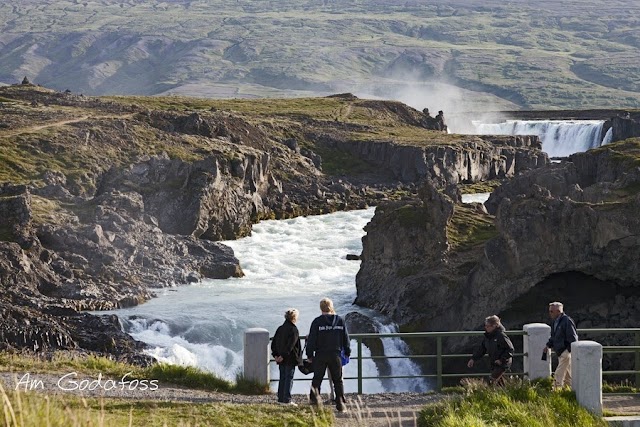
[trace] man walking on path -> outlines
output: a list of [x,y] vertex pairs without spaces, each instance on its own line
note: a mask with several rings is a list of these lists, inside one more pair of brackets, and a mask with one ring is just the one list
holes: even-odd
[[553,302],[549,304],[549,315],[553,321],[551,327],[551,336],[544,350],[545,355],[549,348],[553,349],[558,357],[558,365],[554,375],[556,388],[561,388],[566,385],[571,387],[571,343],[578,341],[576,327],[574,321],[563,310],[563,304],[559,302]]

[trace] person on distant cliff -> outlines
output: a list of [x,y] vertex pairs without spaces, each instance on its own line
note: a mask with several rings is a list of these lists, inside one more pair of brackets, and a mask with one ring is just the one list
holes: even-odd
[[503,376],[506,371],[510,369],[512,362],[514,347],[511,341],[505,332],[505,328],[502,326],[499,316],[493,315],[486,318],[484,324],[485,331],[483,339],[480,345],[474,352],[472,357],[467,364],[469,368],[473,367],[476,361],[480,360],[485,354],[488,354],[490,365],[490,382],[493,384],[502,385],[504,381]]
[[291,399],[291,393],[295,368],[302,363],[302,350],[299,335],[299,331],[296,324],[299,314],[297,309],[293,308],[286,311],[284,323],[277,329],[271,344],[272,355],[279,367],[280,372],[277,397],[278,396],[278,404],[297,406]]
[[554,384],[556,388],[561,388],[565,385],[571,387],[571,343],[578,341],[578,337],[576,327],[574,321],[563,310],[563,304],[559,302],[553,302],[549,304],[549,315],[553,321],[551,327],[551,336],[544,350],[544,354],[547,354],[548,349],[553,349],[558,358],[558,365],[554,374]]
[[436,122],[436,126],[437,130],[443,131],[446,132],[448,128],[447,127],[444,121],[444,114],[442,110],[440,110],[435,118]]
[[314,371],[309,398],[312,405],[317,405],[320,397],[320,390],[322,381],[327,368],[328,368],[334,387],[336,403],[336,409],[341,412],[345,410],[344,386],[343,382],[341,352],[343,351],[347,358],[351,355],[349,336],[344,320],[335,313],[332,301],[328,298],[323,298],[320,302],[321,315],[314,319],[310,328],[306,346],[306,353],[309,360],[313,362]]

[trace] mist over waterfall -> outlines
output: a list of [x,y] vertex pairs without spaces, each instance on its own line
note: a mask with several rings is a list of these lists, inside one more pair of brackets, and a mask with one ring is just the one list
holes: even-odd
[[[275,221],[264,221],[254,226],[252,236],[224,243],[232,247],[245,273],[245,277],[220,280],[207,280],[192,285],[162,290],[161,295],[140,306],[114,311],[122,319],[126,332],[149,345],[148,352],[159,360],[170,363],[197,366],[229,380],[234,380],[243,367],[243,336],[246,329],[256,327],[268,329],[271,336],[284,319],[284,312],[293,306],[301,311],[297,325],[302,335],[307,335],[312,320],[320,314],[319,301],[326,296],[332,298],[338,314],[343,316],[352,311],[368,316],[381,331],[396,331],[396,326],[374,311],[352,305],[356,295],[355,278],[361,262],[346,260],[346,254],[361,254],[363,228],[374,214],[374,207],[370,209]],[[389,391],[428,391],[428,383],[422,379],[390,381],[363,380],[363,388],[366,393]],[[409,359],[389,359],[392,375],[410,375],[421,373],[419,367]],[[387,355],[400,355],[409,353],[403,340],[384,338],[382,342]],[[295,378],[306,381],[294,381],[294,393],[308,393],[311,377],[297,372]],[[378,375],[376,364],[370,359],[364,359],[362,372],[365,377]],[[357,377],[357,361],[345,365],[345,377]],[[357,380],[345,380],[345,389],[349,392],[357,391]],[[271,378],[278,378],[277,365],[271,364]],[[352,339],[352,355],[357,356],[356,341]],[[370,350],[363,345],[363,357],[371,356]]]
[[501,123],[489,123],[473,122],[476,134],[485,135],[536,135],[540,137],[543,150],[551,157],[564,157],[577,152],[583,152],[603,145],[605,139],[602,134],[604,121],[596,120],[508,120]]

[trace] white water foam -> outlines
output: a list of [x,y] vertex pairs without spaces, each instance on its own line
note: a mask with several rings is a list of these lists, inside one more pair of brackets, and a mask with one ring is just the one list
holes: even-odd
[[564,157],[577,152],[583,152],[603,145],[602,132],[604,121],[592,120],[545,120],[531,120],[527,121],[521,120],[508,120],[501,123],[489,123],[473,122],[476,134],[485,135],[537,135],[541,139],[543,151],[547,152],[550,157]]
[[[300,309],[300,318],[297,325],[302,336],[307,334],[312,320],[320,314],[318,301],[325,296],[332,298],[337,312],[342,315],[354,310],[373,318],[376,323],[389,324],[388,320],[373,311],[352,305],[356,295],[355,278],[360,262],[346,260],[346,254],[361,254],[363,228],[373,215],[374,208],[365,210],[345,212],[277,221],[264,221],[254,226],[252,236],[234,241],[223,242],[233,248],[245,273],[245,277],[222,280],[207,280],[193,285],[161,290],[159,297],[140,306],[115,311],[123,320],[126,329],[133,337],[150,345],[149,353],[164,362],[197,366],[233,381],[243,366],[243,334],[246,329],[254,327],[266,328],[272,335],[283,320],[283,315],[287,308],[294,307]],[[364,392],[428,390],[427,382],[421,380],[397,380],[388,388],[376,379],[363,381]],[[408,360],[391,359],[392,375],[419,374],[419,367]],[[385,351],[391,354],[402,354],[408,350],[402,340],[384,340]],[[377,369],[372,360],[366,358],[363,362],[363,376],[377,376]],[[355,360],[345,366],[345,377],[357,377],[357,364]],[[293,388],[296,393],[308,392],[310,382],[296,381]],[[357,380],[345,380],[345,389],[351,393],[357,390]],[[272,364],[271,377],[278,379],[277,365]],[[312,375],[306,377],[297,371],[295,379],[310,380]],[[352,340],[352,354],[356,356],[356,341]],[[363,345],[363,356],[370,356],[369,350]]]
[[482,203],[484,204],[489,198],[491,194],[492,193],[476,193],[474,194],[462,194],[461,199],[462,203]]

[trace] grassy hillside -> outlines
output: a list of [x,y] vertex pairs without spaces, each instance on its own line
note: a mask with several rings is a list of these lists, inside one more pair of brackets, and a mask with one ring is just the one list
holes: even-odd
[[[281,141],[294,138],[302,149],[309,149],[321,155],[323,171],[328,174],[365,173],[373,167],[341,150],[317,144],[323,138],[351,141],[389,141],[412,145],[457,144],[476,137],[460,135],[451,135],[421,127],[422,113],[397,102],[375,101],[350,97],[266,99],[257,102],[247,99],[235,100],[192,98],[175,96],[147,97],[126,96],[91,98],[57,92],[31,85],[16,85],[0,88],[2,115],[0,119],[0,182],[26,183],[33,182],[41,184],[44,174],[54,171],[65,173],[69,185],[80,193],[92,194],[95,178],[114,166],[125,164],[139,156],[166,153],[171,157],[191,161],[199,160],[210,154],[232,157],[239,149],[234,140],[241,138],[243,145],[264,150],[283,147]],[[196,113],[204,120],[225,127],[228,137],[211,138],[201,135],[168,131],[169,122],[178,120]],[[290,171],[288,167],[276,171],[284,181]],[[167,129],[150,117],[166,118]]]
[[415,106],[448,111],[521,107],[532,108],[640,107],[638,60],[640,56],[640,4],[618,0],[500,2],[493,0],[379,1],[293,0],[269,1],[175,0],[171,1],[99,0],[23,0],[0,5],[0,82],[13,83],[28,75],[32,81],[57,89],[92,94],[148,94],[175,93],[214,97],[299,96],[345,91],[399,99]]

